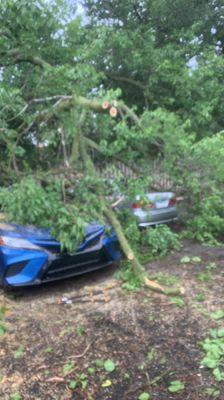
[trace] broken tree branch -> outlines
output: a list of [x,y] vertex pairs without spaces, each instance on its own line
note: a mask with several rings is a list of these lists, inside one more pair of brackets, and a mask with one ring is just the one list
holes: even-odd
[[[14,64],[20,63],[23,62],[30,63],[41,68],[51,67],[51,65],[42,59],[38,57],[32,56],[28,56],[22,53],[21,53],[19,49],[12,49],[10,50],[1,52],[0,54],[1,58],[4,57],[7,59],[11,59],[11,63]],[[3,66],[5,65],[4,62],[1,62],[0,65]]]
[[122,82],[129,83],[129,84],[137,87],[143,91],[145,91],[145,85],[140,82],[133,79],[133,78],[122,76],[117,75],[114,73],[112,73],[104,71],[104,74],[109,78],[113,80]]

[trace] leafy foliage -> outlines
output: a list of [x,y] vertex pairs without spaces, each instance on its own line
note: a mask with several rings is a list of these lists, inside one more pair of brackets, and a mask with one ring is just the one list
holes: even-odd
[[22,396],[18,393],[14,393],[10,395],[10,400],[22,400]]
[[178,307],[183,307],[185,304],[184,300],[180,297],[171,297],[170,299],[171,303],[177,306]]
[[218,320],[224,318],[224,311],[220,310],[216,310],[218,311],[213,311],[215,312],[211,313],[211,317],[215,320]]
[[7,331],[7,329],[5,325],[4,320],[6,309],[4,306],[1,306],[0,309],[0,337],[4,335]]
[[152,229],[148,229],[143,239],[145,245],[147,245],[148,250],[153,256],[157,256],[164,257],[169,251],[174,250],[179,250],[180,248],[180,243],[178,239],[178,235],[172,232],[171,229],[167,226],[163,225],[159,225]]
[[150,396],[149,393],[144,392],[140,394],[138,398],[138,400],[150,400]]
[[178,281],[178,280],[177,276],[169,274],[165,274],[161,272],[156,272],[155,274],[151,275],[150,274],[150,279],[156,280],[159,284],[164,285],[173,285],[177,283]]
[[23,356],[24,352],[24,346],[20,345],[16,351],[14,353],[14,358],[19,358]]
[[122,261],[120,270],[116,273],[116,277],[119,279],[120,279],[124,282],[123,283],[122,287],[127,290],[130,291],[135,291],[140,289],[142,283],[140,278],[138,274],[134,271],[129,262],[125,261]]
[[224,372],[222,366],[223,366],[224,354],[224,331],[223,327],[218,329],[214,329],[210,331],[210,337],[206,338],[203,342],[201,342],[202,349],[204,350],[206,354],[205,356],[202,360],[202,365],[210,369],[212,369],[213,373],[214,376],[217,381],[221,381],[224,380]]
[[21,224],[31,224],[42,227],[47,227],[52,229],[52,234],[62,242],[66,248],[72,252],[76,250],[76,245],[81,242],[84,236],[85,228],[86,224],[81,217],[79,209],[73,204],[65,204],[62,199],[60,182],[55,182],[51,183],[45,187],[43,187],[31,178],[26,178],[8,189],[4,188],[0,191],[0,201],[2,209],[7,212],[9,220],[16,221]]
[[183,390],[185,386],[182,381],[178,380],[174,380],[176,381],[171,381],[169,386],[168,389],[171,393],[175,393],[179,392]]
[[193,218],[189,221],[188,226],[188,236],[195,238],[200,241],[212,244],[216,244],[218,239],[222,237],[224,226],[224,204],[221,195],[215,195],[203,199],[200,205],[200,212],[197,206],[196,207],[198,211]]
[[116,366],[112,360],[109,359],[104,362],[104,367],[107,372],[113,372],[115,370]]

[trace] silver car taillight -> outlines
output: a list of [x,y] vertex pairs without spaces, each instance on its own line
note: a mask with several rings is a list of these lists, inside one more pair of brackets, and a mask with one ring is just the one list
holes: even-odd
[[174,207],[177,203],[177,199],[174,197],[170,199],[169,202],[169,207]]

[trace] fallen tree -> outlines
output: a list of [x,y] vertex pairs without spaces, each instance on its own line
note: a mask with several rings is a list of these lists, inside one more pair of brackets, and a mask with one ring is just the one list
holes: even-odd
[[[24,20],[10,30],[3,29],[0,36],[2,47],[0,51],[2,72],[2,100],[3,109],[0,113],[1,122],[0,135],[0,143],[3,149],[4,168],[8,175],[8,184],[16,186],[18,201],[14,208],[8,203],[11,215],[18,222],[27,222],[33,211],[33,221],[37,220],[42,224],[52,224],[54,230],[65,247],[70,248],[81,239],[85,222],[89,218],[99,218],[99,220],[107,220],[116,232],[122,251],[130,263],[131,268],[150,289],[165,293],[165,289],[146,279],[146,272],[137,255],[126,237],[118,217],[111,207],[107,197],[107,185],[98,174],[95,165],[95,158],[91,156],[91,148],[99,150],[100,157],[107,157],[108,152],[111,159],[119,159],[130,165],[136,157],[136,151],[141,158],[144,147],[144,128],[138,115],[120,99],[120,91],[99,91],[101,78],[93,67],[89,67],[88,62],[74,62],[73,49],[72,45],[64,46],[58,39],[54,39],[55,48],[52,54],[52,38],[57,37],[59,28],[63,30],[65,39],[68,34],[58,20],[55,23],[55,16],[47,14],[52,19],[45,32],[40,46],[40,29],[46,21],[45,8],[39,8],[36,24],[29,39],[24,32],[33,25],[32,10],[36,6],[32,2],[31,8],[24,9]],[[74,187],[78,194],[68,199],[66,187]],[[13,89],[10,93],[11,83],[8,76],[13,76]],[[14,3],[12,7],[15,16],[18,11]],[[93,94],[94,85],[98,87],[98,94]],[[5,2],[2,6],[6,14],[8,10]],[[140,134],[143,138],[141,143],[137,140]],[[80,34],[80,28],[77,24],[77,35]],[[83,41],[79,46],[82,54]],[[73,36],[67,37],[68,44]],[[27,212],[29,201],[31,210]],[[34,50],[36,41],[36,55]],[[47,56],[42,58],[41,53]],[[8,17],[12,18],[13,13]]]

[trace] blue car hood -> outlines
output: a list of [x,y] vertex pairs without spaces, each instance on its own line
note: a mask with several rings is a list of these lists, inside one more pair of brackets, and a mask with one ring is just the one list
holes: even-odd
[[[33,243],[38,246],[46,248],[50,250],[59,251],[61,246],[59,242],[53,238],[51,234],[50,229],[43,229],[37,228],[33,226],[28,226],[24,227],[16,224],[0,223],[0,236],[7,236],[13,238],[23,238]],[[91,224],[86,227],[86,234],[83,243],[79,246],[77,250],[83,250],[91,244],[93,240],[98,238],[105,232],[105,227],[101,225],[95,224]]]

